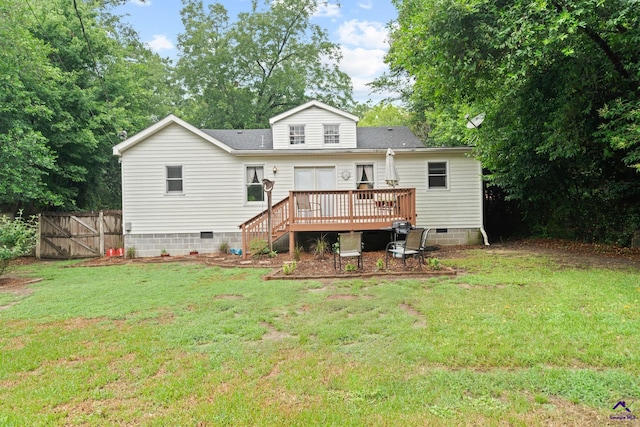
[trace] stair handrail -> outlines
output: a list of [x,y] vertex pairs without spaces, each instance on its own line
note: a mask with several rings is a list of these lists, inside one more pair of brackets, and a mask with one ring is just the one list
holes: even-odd
[[288,202],[289,196],[275,203],[272,207],[272,225],[271,230],[267,230],[268,226],[268,208],[238,226],[242,232],[242,252],[245,259],[249,254],[249,249],[251,241],[258,238],[268,242],[269,232],[272,236],[286,233],[289,219],[289,204]]

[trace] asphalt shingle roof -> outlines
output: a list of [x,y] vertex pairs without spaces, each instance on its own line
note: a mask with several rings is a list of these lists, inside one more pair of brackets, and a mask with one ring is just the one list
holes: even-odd
[[[357,128],[357,149],[418,148],[422,148],[426,146],[405,126],[392,126],[390,127],[361,127]],[[268,151],[273,150],[273,142],[271,129],[231,130],[223,130],[203,129],[202,131],[235,150],[263,150]]]

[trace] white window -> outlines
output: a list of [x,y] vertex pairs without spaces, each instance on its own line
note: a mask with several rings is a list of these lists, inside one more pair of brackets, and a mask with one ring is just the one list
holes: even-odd
[[324,125],[324,143],[327,144],[339,144],[339,125]]
[[246,166],[246,202],[263,201],[264,199],[264,193],[262,184],[262,180],[264,177],[264,170],[263,166]]
[[448,189],[448,167],[447,162],[428,162],[428,189]]
[[305,125],[290,125],[289,130],[290,144],[294,145],[301,144],[305,143]]
[[374,164],[356,164],[356,189],[374,189]]
[[166,193],[183,193],[183,170],[182,166],[166,166]]
[[[361,190],[370,190],[374,188],[374,164],[356,164],[356,189]],[[372,193],[367,193],[363,192],[358,194],[358,199],[371,199],[373,195]]]

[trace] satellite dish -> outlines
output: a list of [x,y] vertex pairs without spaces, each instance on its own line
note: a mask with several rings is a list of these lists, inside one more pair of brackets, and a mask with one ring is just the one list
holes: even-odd
[[485,113],[482,113],[470,119],[469,120],[469,115],[464,115],[467,120],[467,122],[466,127],[470,129],[474,129],[480,128],[481,125],[485,118]]

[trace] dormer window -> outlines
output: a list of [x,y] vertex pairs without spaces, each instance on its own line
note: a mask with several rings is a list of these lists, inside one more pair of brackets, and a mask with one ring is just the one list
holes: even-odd
[[291,145],[304,144],[305,142],[305,125],[289,125],[289,136]]
[[339,125],[324,125],[324,143],[327,144],[339,144]]

